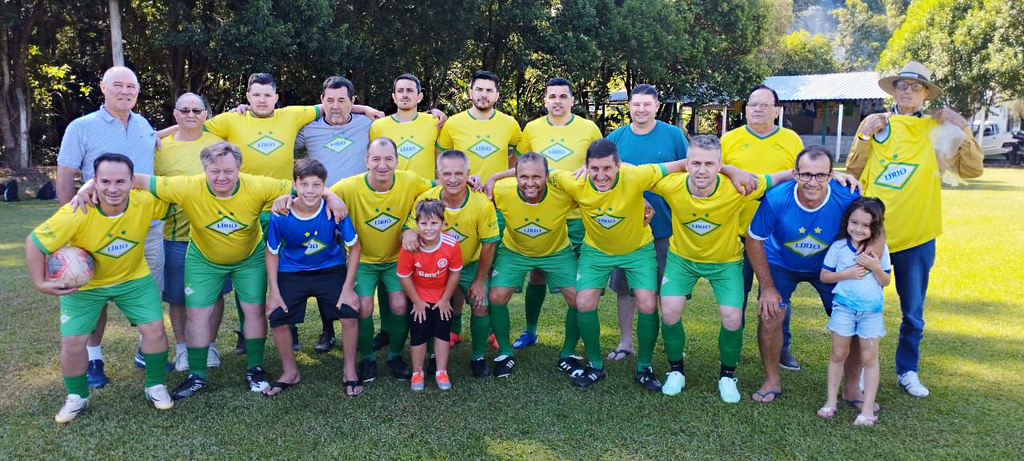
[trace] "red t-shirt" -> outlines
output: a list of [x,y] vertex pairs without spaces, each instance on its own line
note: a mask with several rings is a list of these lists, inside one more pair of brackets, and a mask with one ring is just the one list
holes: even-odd
[[412,277],[412,281],[418,295],[424,302],[435,303],[441,299],[447,284],[449,273],[461,271],[463,265],[461,253],[457,240],[452,236],[443,232],[438,244],[433,250],[421,250],[415,253],[401,249],[397,266],[397,275],[401,278],[407,278]]

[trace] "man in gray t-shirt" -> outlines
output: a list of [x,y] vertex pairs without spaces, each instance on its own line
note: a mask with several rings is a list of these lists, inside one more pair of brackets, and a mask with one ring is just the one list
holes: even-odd
[[323,117],[304,126],[296,136],[295,149],[305,148],[308,155],[322,163],[327,168],[328,176],[325,184],[329,186],[344,178],[366,171],[365,158],[369,140],[369,131],[372,121],[369,117],[359,114],[352,114],[353,94],[353,83],[342,77],[330,77],[325,82],[321,98],[323,111]]

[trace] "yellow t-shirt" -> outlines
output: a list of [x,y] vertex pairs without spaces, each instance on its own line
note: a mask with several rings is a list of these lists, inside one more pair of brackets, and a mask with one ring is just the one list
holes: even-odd
[[643,192],[648,190],[659,180],[666,175],[667,171],[662,164],[649,164],[639,166],[621,165],[616,181],[609,191],[599,192],[588,179],[582,176],[578,180],[568,171],[552,171],[549,182],[554,187],[570,194],[579,205],[586,234],[584,243],[609,255],[622,255],[630,253],[653,241],[653,236],[649,226],[643,224],[644,217]]
[[[155,152],[154,163],[154,174],[160,176],[184,176],[202,174],[204,170],[200,158],[201,151],[208,146],[224,140],[219,137],[205,131],[199,139],[192,141],[180,141],[171,136],[162,140],[162,146]],[[189,241],[189,220],[179,205],[172,204],[170,214],[165,220],[164,239],[174,241]]]
[[432,184],[417,174],[410,171],[397,170],[394,174],[392,188],[386,192],[377,192],[370,187],[366,172],[343,179],[330,188],[345,202],[362,246],[360,261],[367,263],[390,263],[398,260],[403,222],[412,211],[418,196],[430,188]]
[[463,152],[468,156],[470,174],[479,175],[484,182],[494,174],[508,169],[508,157],[509,147],[520,143],[521,131],[517,121],[507,114],[494,110],[491,118],[484,120],[474,119],[467,110],[454,115],[446,122],[437,138],[436,147],[441,150],[455,149]]
[[250,175],[242,173],[238,178],[238,185],[230,198],[217,198],[210,189],[203,174],[188,176],[162,177],[152,176],[150,183],[150,191],[159,198],[180,205],[190,221],[190,240],[207,260],[217,264],[233,264],[250,257],[263,241],[263,235],[259,220],[260,212],[281,195],[290,193],[292,186],[290,181]]
[[92,255],[96,264],[93,278],[79,289],[83,291],[105,287],[138,279],[151,274],[144,258],[144,242],[152,220],[165,218],[169,204],[142,190],[131,190],[125,211],[116,216],[105,216],[98,207],[89,209],[86,215],[80,211],[72,212],[70,204],[64,205],[50,218],[35,228],[31,235],[32,240],[43,253],[48,255],[66,245],[80,247]]
[[520,195],[516,178],[506,178],[496,182],[493,191],[493,197],[496,210],[504,217],[506,226],[501,243],[510,250],[528,257],[544,257],[562,250],[569,245],[566,224],[566,220],[571,210],[578,210],[571,196],[562,190],[548,187],[540,202],[535,204],[528,203]]
[[938,237],[942,232],[941,215],[941,185],[935,151],[930,140],[930,133],[939,123],[930,117],[917,117],[905,115],[891,115],[886,129],[876,135],[870,144],[870,154],[861,181],[864,187],[864,195],[876,197],[882,200],[886,208],[885,219],[886,239],[891,252],[897,252],[920,245]]
[[[728,132],[721,138],[722,152],[722,164],[729,165],[757,175],[769,174],[784,170],[795,168],[796,157],[804,146],[801,138],[793,130],[777,127],[774,132],[764,137],[756,136],[746,125]],[[743,208],[740,226],[741,235],[745,234],[746,230],[753,218],[758,206],[758,202],[752,202]]]
[[320,117],[319,106],[289,106],[275,110],[269,118],[258,118],[250,112],[243,114],[229,112],[220,114],[205,122],[204,130],[216,135],[239,147],[243,158],[241,172],[248,174],[287,180],[291,180],[294,163],[294,145],[297,134],[302,127]]
[[728,177],[718,174],[714,191],[706,199],[692,196],[687,182],[688,174],[680,172],[665,176],[650,190],[664,197],[672,212],[672,234],[670,238],[670,251],[681,257],[694,262],[705,263],[724,263],[742,259],[743,247],[737,236],[740,232],[741,220],[740,211],[751,202],[756,203],[771,186],[769,175],[757,175],[757,187],[751,195],[744,196],[733,187]]
[[380,137],[388,137],[396,144],[398,157],[398,170],[409,170],[428,180],[433,180],[435,176],[435,147],[438,135],[436,125],[437,121],[428,113],[418,113],[413,120],[406,122],[399,122],[394,115],[375,120],[370,128],[369,135],[371,140]]
[[[458,240],[462,255],[464,264],[469,264],[479,260],[482,243],[499,242],[499,235],[496,214],[493,203],[482,193],[467,190],[467,195],[462,205],[456,209],[445,207],[445,231]],[[442,186],[436,186],[417,197],[416,202],[428,199],[434,199],[441,200],[443,190]],[[409,214],[406,224],[407,227],[414,230],[418,228],[413,212]]]
[[552,126],[547,116],[538,118],[528,123],[523,130],[521,140],[516,146],[516,150],[520,155],[530,151],[534,151],[547,157],[550,169],[573,171],[584,165],[587,147],[595,140],[603,137],[596,124],[590,120],[572,115],[568,122],[562,126]]

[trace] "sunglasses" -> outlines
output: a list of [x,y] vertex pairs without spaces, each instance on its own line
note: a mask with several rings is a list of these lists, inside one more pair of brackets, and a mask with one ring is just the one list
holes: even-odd
[[193,114],[198,116],[204,112],[207,112],[205,108],[201,109],[195,108],[190,109],[186,108],[183,109],[177,108],[175,110],[181,113],[186,115],[191,112]]

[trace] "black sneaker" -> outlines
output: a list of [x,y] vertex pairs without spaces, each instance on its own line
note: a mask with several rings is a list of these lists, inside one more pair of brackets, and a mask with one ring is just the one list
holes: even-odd
[[360,380],[364,383],[372,382],[376,378],[377,372],[377,364],[375,360],[369,359],[364,359],[359,362],[357,373]]
[[298,330],[297,326],[293,323],[290,328],[293,343],[292,347],[293,351],[299,351],[301,348]]
[[792,371],[799,371],[801,367],[800,363],[796,360],[788,350],[783,349],[781,353],[780,360],[779,364],[780,368]]
[[386,331],[381,331],[374,337],[373,342],[373,350],[377,351],[389,345],[390,343],[390,334]]
[[401,381],[408,380],[413,376],[407,364],[401,356],[396,356],[387,360],[386,364],[394,378]]
[[509,376],[516,365],[516,359],[512,356],[508,356],[502,360],[498,361],[494,369],[494,376],[498,378],[503,378]]
[[269,383],[266,378],[264,370],[259,366],[255,366],[247,370],[245,379],[250,391],[256,393],[261,393],[269,387]]
[[575,378],[579,376],[584,372],[585,368],[580,361],[580,358],[575,356],[569,356],[558,360],[557,364],[557,368],[567,374],[571,378]]
[[491,371],[487,368],[485,359],[481,358],[480,359],[472,360],[471,361],[470,365],[473,375],[478,378],[483,378],[487,377],[491,375]]
[[331,350],[336,343],[336,337],[332,334],[326,333],[322,333],[319,337],[318,341],[314,348],[314,351],[319,354],[327,353]]
[[236,331],[237,338],[236,345],[235,350],[234,348],[233,354],[237,356],[245,355],[247,351],[246,348],[245,338],[241,332]]
[[190,373],[182,383],[174,389],[171,395],[172,400],[180,400],[194,395],[207,387],[208,387],[208,382],[204,379]]
[[651,367],[644,367],[642,370],[636,373],[635,380],[645,388],[646,390],[654,392],[661,392],[662,388],[662,383],[658,380],[657,380]]
[[584,388],[602,379],[606,376],[606,372],[602,369],[597,369],[590,366],[587,366],[580,375],[572,379],[573,386]]
[[434,374],[437,370],[437,360],[435,354],[431,354],[425,364],[425,371],[429,374]]

